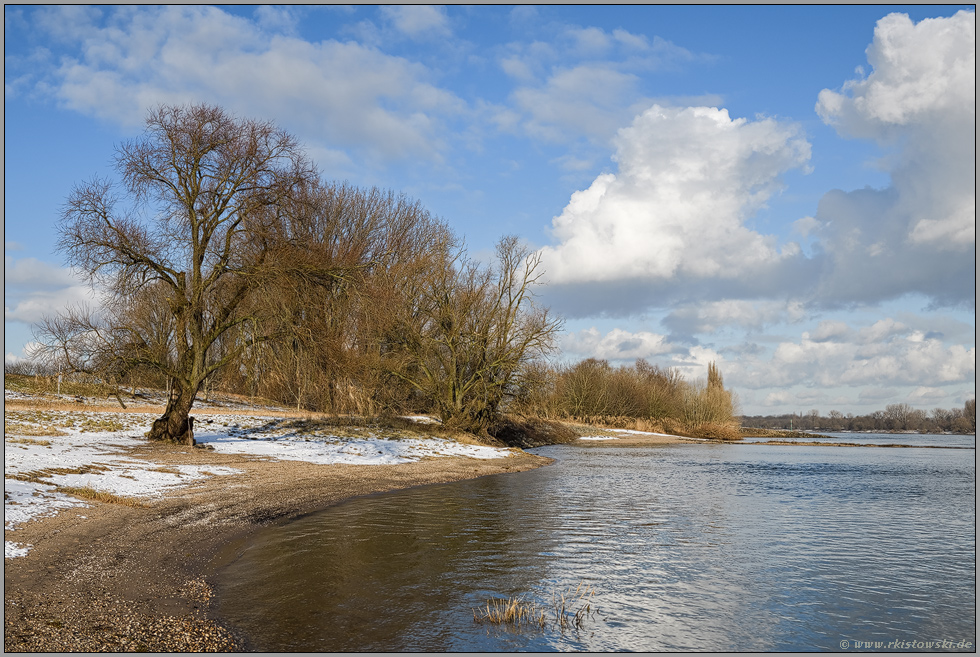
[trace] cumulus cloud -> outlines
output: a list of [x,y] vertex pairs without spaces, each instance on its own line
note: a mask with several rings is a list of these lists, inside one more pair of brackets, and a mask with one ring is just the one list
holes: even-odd
[[685,63],[708,59],[659,37],[649,39],[644,35],[631,33],[621,28],[609,32],[597,27],[562,26],[552,42],[537,41],[527,44],[513,44],[500,56],[499,63],[503,71],[520,83],[510,96],[514,107],[521,115],[523,132],[532,138],[553,143],[573,142],[581,137],[604,146],[619,128],[654,101],[641,93],[639,72],[674,68]]
[[[638,314],[650,310],[723,301],[753,302],[794,300],[812,311],[879,302],[922,294],[934,305],[975,305],[975,14],[963,11],[954,16],[913,23],[905,14],[892,14],[879,21],[867,53],[872,72],[835,90],[820,91],[816,111],[844,137],[875,140],[887,154],[881,162],[892,178],[886,189],[830,190],[821,200],[814,215],[795,219],[794,230],[809,241],[810,257],[796,244],[751,229],[750,220],[781,187],[782,175],[793,169],[807,169],[811,147],[797,125],[769,118],[732,118],[724,108],[652,106],[619,131],[614,141],[617,170],[599,175],[589,187],[573,193],[562,213],[551,222],[554,244],[541,250],[552,285],[548,300],[571,316]],[[697,311],[678,307],[669,319],[680,330],[711,330],[717,322],[696,320]],[[751,325],[751,318],[735,312],[732,325]]]
[[382,13],[398,31],[415,40],[437,37],[446,37],[452,34],[445,8],[427,5],[396,5],[382,7]]
[[32,341],[26,343],[22,349],[20,354],[16,354],[12,352],[6,352],[4,359],[5,364],[13,364],[32,361],[38,353],[43,347],[39,342]]
[[596,327],[574,333],[566,334],[562,341],[562,353],[576,354],[614,361],[631,361],[640,358],[650,358],[670,352],[674,349],[665,336],[645,331],[631,332],[616,328],[603,335]]
[[731,299],[725,300],[686,305],[675,307],[661,322],[677,336],[689,336],[714,332],[726,327],[737,327],[747,330],[760,330],[773,324],[797,322],[806,317],[802,302],[796,301],[787,302]]
[[[160,103],[215,102],[244,115],[267,117],[324,141],[328,146],[358,149],[366,155],[382,159],[412,157],[438,158],[447,147],[443,137],[448,121],[467,109],[462,99],[430,82],[426,66],[357,43],[328,40],[313,43],[290,35],[291,14],[287,10],[258,10],[256,22],[232,15],[214,7],[168,6],[108,9],[105,14],[66,7],[37,10],[38,24],[73,48],[42,85],[70,109],[132,127],[141,126],[148,108]],[[395,17],[405,31],[436,27],[436,23],[421,20],[418,8],[401,8]]]
[[912,292],[926,294],[939,303],[975,303],[975,13],[962,11],[951,17],[924,20],[914,24],[906,14],[890,14],[878,22],[873,41],[867,51],[871,74],[845,83],[840,91],[826,89],[819,93],[816,111],[843,136],[874,140],[890,152],[882,162],[891,175],[892,186],[881,190],[831,191],[821,200],[816,217],[805,225],[818,239],[818,245],[828,263],[818,292],[823,299],[856,302],[895,297]]
[[[585,64],[575,67],[556,70],[543,85],[519,87],[511,95],[516,106],[525,116],[524,130],[532,137],[551,142],[562,142],[581,135],[601,140],[607,138],[636,111],[637,94],[636,89],[638,79],[633,73],[621,72],[605,64]],[[512,61],[504,70],[514,71],[518,64]]]
[[68,269],[58,267],[30,257],[17,259],[5,255],[5,321],[17,322],[30,325],[39,322],[45,315],[53,315],[70,305],[78,305],[93,301],[95,297],[90,286],[75,273]]
[[553,234],[559,244],[541,250],[550,281],[558,286],[597,282],[611,284],[634,281],[650,288],[668,282],[689,284],[688,293],[706,280],[728,280],[727,288],[753,287],[775,274],[788,261],[799,260],[800,250],[797,244],[777,245],[775,239],[753,231],[744,224],[781,187],[780,176],[789,169],[805,167],[811,150],[799,127],[763,117],[753,121],[730,117],[726,109],[704,107],[672,108],[655,105],[635,118],[632,125],[619,131],[615,141],[618,172],[601,174],[588,189],[574,193],[561,215],[553,220]]
[[611,361],[614,365],[629,364],[638,359],[645,359],[677,370],[687,381],[706,377],[708,363],[725,363],[724,355],[714,349],[700,345],[687,346],[673,342],[666,336],[648,331],[628,331],[617,327],[603,334],[595,326],[588,329],[566,334],[561,341],[562,353],[569,358],[575,356],[581,359],[588,357]]
[[967,383],[975,378],[975,347],[968,344],[951,344],[887,317],[870,325],[855,329],[842,322],[823,322],[813,333],[804,331],[798,341],[781,341],[770,355],[734,362],[730,380],[738,386],[750,389],[804,385],[833,389],[841,386],[864,389],[889,388],[899,385],[913,385],[919,387],[933,387]]

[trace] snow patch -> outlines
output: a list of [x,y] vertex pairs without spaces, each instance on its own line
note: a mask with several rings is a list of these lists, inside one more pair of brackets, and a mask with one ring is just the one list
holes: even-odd
[[[45,411],[43,420],[26,419],[22,422],[54,426],[67,435],[18,438],[13,432],[5,440],[4,519],[7,532],[35,519],[56,514],[62,509],[90,505],[57,491],[57,487],[87,487],[125,497],[159,497],[169,490],[211,477],[238,474],[240,469],[208,465],[181,465],[165,466],[127,456],[126,448],[146,445],[143,435],[149,428],[153,418],[144,414],[80,412]],[[263,417],[196,414],[196,439],[218,452],[323,464],[385,465],[406,463],[429,457],[458,456],[480,459],[505,458],[513,453],[508,449],[464,444],[436,437],[391,439],[380,437],[348,438],[321,433],[303,434],[283,421]],[[5,558],[24,556],[31,547],[5,541]],[[108,426],[125,428],[113,431],[91,430]],[[416,421],[434,421],[418,415]]]

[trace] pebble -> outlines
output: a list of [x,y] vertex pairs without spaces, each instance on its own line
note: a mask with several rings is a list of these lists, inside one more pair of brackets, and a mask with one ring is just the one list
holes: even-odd
[[[134,610],[132,602],[107,598],[91,600],[74,600],[68,603],[35,605],[25,599],[6,598],[4,620],[4,651],[10,652],[242,652],[246,647],[228,630],[199,612],[186,616],[156,616]],[[190,582],[187,587],[206,600],[211,598],[210,587],[201,580]]]

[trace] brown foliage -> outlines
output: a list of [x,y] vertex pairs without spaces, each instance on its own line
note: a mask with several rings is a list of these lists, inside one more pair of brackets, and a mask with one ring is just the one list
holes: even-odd
[[510,407],[512,411],[526,415],[569,420],[588,425],[729,440],[738,440],[737,402],[732,392],[724,389],[721,374],[713,362],[709,365],[707,381],[685,382],[676,370],[662,368],[640,359],[630,366],[612,367],[606,360],[586,359],[574,365],[551,368],[539,362],[526,367],[526,379],[536,385],[517,397]]

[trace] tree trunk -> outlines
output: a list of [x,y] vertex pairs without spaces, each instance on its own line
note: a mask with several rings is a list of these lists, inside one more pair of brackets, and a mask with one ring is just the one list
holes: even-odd
[[154,422],[148,436],[148,439],[177,444],[184,444],[193,446],[195,442],[193,434],[193,418],[188,416],[197,392],[185,388],[178,383],[176,388],[169,397],[167,406],[163,415]]

